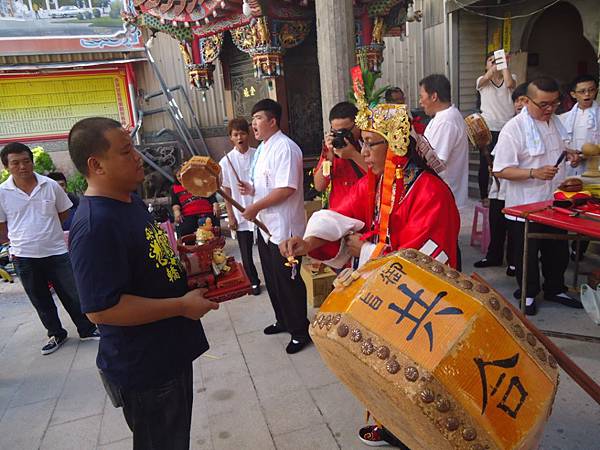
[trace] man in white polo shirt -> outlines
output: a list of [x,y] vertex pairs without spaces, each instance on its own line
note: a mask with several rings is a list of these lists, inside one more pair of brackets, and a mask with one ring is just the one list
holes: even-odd
[[49,340],[40,350],[45,355],[55,352],[67,339],[67,332],[62,326],[49,287],[51,282],[61,302],[75,324],[81,339],[100,339],[95,325],[82,314],[74,279],[61,224],[67,217],[72,204],[64,191],[55,181],[34,172],[32,151],[22,143],[14,142],[5,146],[0,153],[0,158],[4,166],[11,174],[7,180],[0,185],[0,235],[7,231],[11,246],[10,251],[15,258],[15,267],[25,290],[41,321],[47,330]]
[[247,206],[243,216],[246,220],[252,220],[257,217],[264,222],[271,235],[269,236],[261,230],[258,236],[258,248],[266,286],[276,316],[276,323],[265,328],[264,333],[268,335],[284,332],[291,333],[291,339],[285,350],[291,354],[299,351],[309,342],[306,297],[306,289],[299,272],[300,260],[296,269],[285,265],[286,259],[281,256],[278,246],[281,242],[294,236],[302,236],[305,228],[305,216],[303,198],[303,166],[302,153],[298,145],[283,133],[279,127],[282,110],[278,103],[268,98],[256,103],[252,110],[252,126],[256,139],[262,142],[257,150],[251,169],[252,184],[243,182],[240,191],[244,195],[250,195],[254,197],[253,203]]
[[428,116],[433,117],[425,129],[424,135],[428,140],[437,155],[446,164],[446,168],[439,176],[447,183],[454,195],[456,206],[460,210],[466,206],[468,195],[468,140],[465,122],[460,112],[451,102],[451,90],[449,81],[444,75],[434,74],[426,77],[419,82],[420,88],[419,92],[420,104]]
[[[559,85],[550,77],[539,77],[529,83],[527,90],[527,103],[520,113],[508,122],[501,131],[495,150],[493,169],[495,175],[506,180],[505,208],[513,206],[551,200],[554,192],[565,177],[566,163],[556,164],[565,149],[566,133],[559,120],[554,113],[560,104]],[[505,216],[510,220],[509,235],[512,240],[515,252],[516,276],[520,289],[525,289],[526,303],[526,313],[531,316],[537,313],[535,298],[540,291],[539,258],[544,276],[544,299],[575,308],[582,308],[581,303],[566,294],[567,289],[564,283],[564,273],[568,265],[569,258],[567,241],[530,239],[527,266],[528,275],[527,286],[522,286],[524,231],[524,223],[511,216]],[[530,223],[529,232],[542,233],[566,233],[566,231],[535,223]],[[567,159],[577,165],[578,159],[576,154],[568,154]]]

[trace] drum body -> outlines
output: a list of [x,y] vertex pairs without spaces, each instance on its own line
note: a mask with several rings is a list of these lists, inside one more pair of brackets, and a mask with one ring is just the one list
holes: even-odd
[[450,449],[533,449],[538,445],[554,399],[558,382],[557,362],[505,303],[482,285],[412,249],[407,249],[367,263],[350,275],[342,273],[336,280],[335,289],[325,301],[310,328],[310,334],[322,357],[330,368],[366,406],[379,421],[413,450]]
[[467,131],[469,139],[473,145],[478,148],[489,146],[492,141],[492,135],[485,121],[481,115],[477,113],[473,113],[465,118],[465,122],[467,127]]

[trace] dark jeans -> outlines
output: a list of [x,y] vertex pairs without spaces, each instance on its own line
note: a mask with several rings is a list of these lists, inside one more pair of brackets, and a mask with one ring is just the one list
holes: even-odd
[[15,257],[15,267],[25,290],[41,321],[48,332],[48,336],[67,337],[67,331],[63,328],[59,318],[57,309],[49,289],[48,283],[51,283],[62,304],[76,326],[80,336],[86,336],[96,328],[81,311],[77,290],[68,253],[65,254],[40,258]]
[[122,406],[125,419],[133,434],[133,450],[189,450],[193,396],[192,363],[188,364],[178,376],[167,381],[158,386],[139,391],[122,389],[103,377],[103,382],[114,406],[118,407]]
[[243,264],[244,269],[250,280],[253,286],[261,284],[258,276],[256,268],[254,264],[252,251],[253,249],[253,231],[237,231],[236,234]]
[[[564,273],[569,263],[568,241],[564,241],[544,239],[529,239],[527,267],[528,273],[526,291],[526,297],[535,297],[540,291],[540,279],[539,268],[540,260],[544,281],[543,288],[545,297],[555,295],[568,291],[564,281]],[[517,281],[520,289],[522,282],[524,242],[524,222],[510,221],[509,228],[510,237],[513,240]],[[529,233],[543,233],[566,234],[566,230],[561,230],[547,226],[529,222]]]
[[[490,241],[485,259],[493,263],[503,264],[504,260],[505,244],[507,240],[506,251],[506,255],[507,265],[511,266],[515,266],[515,262],[513,241],[508,231],[509,221],[502,212],[506,201],[497,199],[490,199],[489,210]],[[496,181],[492,180],[493,184]]]
[[489,173],[489,167],[491,159],[492,159],[491,154],[498,140],[499,132],[491,131],[492,140],[488,148],[484,151],[480,150],[479,153],[480,157],[480,161],[478,173],[478,182],[480,194],[481,199],[487,198],[488,194],[490,174]]
[[308,329],[306,288],[300,274],[301,258],[296,258],[299,260],[295,279],[291,280],[291,268],[285,266],[286,260],[281,254],[277,245],[270,242],[266,243],[259,231],[258,238],[258,248],[266,286],[275,315],[278,324],[284,327],[291,335],[293,339],[303,342],[309,340]]

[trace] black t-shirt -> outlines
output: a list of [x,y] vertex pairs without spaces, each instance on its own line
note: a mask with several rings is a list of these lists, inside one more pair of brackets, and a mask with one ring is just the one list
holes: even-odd
[[[156,299],[179,297],[187,292],[187,282],[184,270],[168,243],[167,235],[153,220],[140,198],[133,194],[131,204],[104,197],[82,197],[71,227],[70,238],[70,254],[83,313],[97,312],[110,308],[118,303],[123,293]],[[176,317],[138,326],[121,326],[99,325],[101,336],[96,364],[112,382],[125,388],[139,389],[158,385],[176,375],[181,369],[209,348],[200,322],[181,317]]]

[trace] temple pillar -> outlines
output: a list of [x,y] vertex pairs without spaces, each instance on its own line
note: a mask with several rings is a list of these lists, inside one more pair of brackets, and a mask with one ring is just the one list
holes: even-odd
[[331,107],[337,103],[347,99],[347,94],[351,87],[350,74],[350,69],[354,64],[355,42],[355,30],[352,0],[315,0],[316,16],[317,44],[324,129],[329,130],[328,118]]

